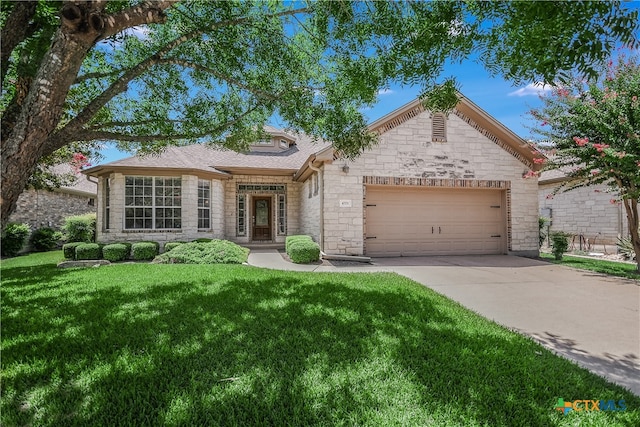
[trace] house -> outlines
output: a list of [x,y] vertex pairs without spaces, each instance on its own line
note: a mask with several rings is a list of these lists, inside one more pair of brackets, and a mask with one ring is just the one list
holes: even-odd
[[[59,229],[63,226],[65,219],[70,216],[96,212],[97,182],[85,175],[80,174],[72,185],[60,187],[52,191],[44,190],[27,189],[18,198],[16,210],[11,214],[9,221],[29,224],[32,230],[42,227],[48,227]],[[54,169],[59,173],[68,173],[72,169],[64,165],[59,165]]]
[[[592,244],[607,244],[614,245],[619,237],[629,236],[627,216],[624,207],[619,203],[615,203],[616,195],[609,192],[606,185],[599,185],[575,188],[565,192],[554,193],[562,184],[566,184],[568,178],[561,170],[549,170],[542,173],[539,179],[539,188],[538,192],[540,215],[548,219],[551,231],[561,231],[572,234],[578,238],[583,237],[583,244],[587,241]],[[579,244],[578,239],[575,244]]]
[[287,235],[306,234],[313,236],[326,254],[397,256],[456,254],[503,254],[538,255],[538,207],[536,178],[526,173],[538,166],[532,161],[537,153],[524,141],[463,96],[456,109],[448,114],[428,112],[417,99],[371,124],[370,129],[380,134],[380,143],[352,161],[344,160],[326,141],[315,144],[307,137],[272,128],[265,129],[271,138],[256,142],[247,153],[218,151],[199,145],[170,148],[157,157],[132,157],[87,169],[85,173],[98,179],[98,240],[104,242],[135,240],[181,241],[204,237],[229,239],[241,244],[283,243]]

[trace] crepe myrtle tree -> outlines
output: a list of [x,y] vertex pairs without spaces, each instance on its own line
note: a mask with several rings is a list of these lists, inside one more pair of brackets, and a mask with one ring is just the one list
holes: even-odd
[[80,144],[82,153],[95,152],[103,142],[115,142],[118,148],[137,153],[157,152],[169,145],[205,143],[240,150],[261,136],[264,123],[277,116],[292,130],[332,141],[343,156],[354,157],[378,138],[368,130],[362,107],[375,103],[378,90],[392,83],[421,85],[429,96],[424,97],[427,108],[447,111],[456,105],[455,82],[439,79],[446,61],[460,62],[474,54],[490,72],[518,83],[525,81],[556,81],[575,69],[584,74],[593,73],[593,66],[605,58],[617,42],[634,43],[639,24],[637,14],[619,2],[455,2],[291,1],[248,1],[104,0],[42,1],[6,1],[0,2],[2,111],[1,137],[2,199],[2,226],[15,208],[17,199],[42,161],[51,161],[56,152]]
[[[570,179],[556,191],[566,191],[578,187],[602,184],[610,185],[612,197],[611,203],[621,203],[625,208],[632,243],[636,253],[640,253],[638,202],[640,195],[640,58],[635,54],[629,55],[622,50],[616,59],[610,60],[598,79],[588,82],[576,78],[554,88],[550,95],[542,97],[543,103],[541,107],[531,111],[531,115],[539,122],[534,130],[550,143],[551,154],[546,169],[560,168]],[[640,261],[637,268],[640,272]]]

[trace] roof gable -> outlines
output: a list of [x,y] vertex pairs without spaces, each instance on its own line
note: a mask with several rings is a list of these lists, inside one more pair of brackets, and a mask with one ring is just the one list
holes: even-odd
[[[459,102],[451,113],[457,116],[483,135],[531,169],[536,170],[540,169],[541,165],[535,163],[533,159],[541,156],[536,148],[521,138],[459,92]],[[381,135],[426,111],[421,101],[416,99],[375,121],[369,126],[370,130]]]

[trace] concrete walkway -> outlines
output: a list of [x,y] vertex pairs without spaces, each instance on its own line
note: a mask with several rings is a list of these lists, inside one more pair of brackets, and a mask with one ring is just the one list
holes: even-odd
[[284,260],[278,250],[253,250],[249,256],[249,264],[260,267],[284,270],[328,272],[367,272],[384,271],[398,273],[414,280],[458,302],[483,316],[509,328],[530,336],[551,350],[610,380],[640,395],[640,282],[583,271],[535,260],[511,256],[478,256],[377,258],[369,264],[330,262],[314,265],[297,265]]

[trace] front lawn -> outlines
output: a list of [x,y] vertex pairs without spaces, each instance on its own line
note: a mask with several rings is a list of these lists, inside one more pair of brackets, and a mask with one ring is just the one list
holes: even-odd
[[540,257],[546,261],[567,266],[601,273],[626,278],[640,280],[640,274],[638,274],[636,265],[634,264],[611,261],[584,257],[577,257],[564,254],[562,261],[555,260],[553,254],[544,253],[540,252]]
[[[640,398],[548,352],[534,342],[494,324],[410,280],[394,274],[332,274],[281,272],[234,265],[174,265],[124,264],[85,269],[55,269],[54,262],[62,258],[61,252],[30,255],[2,261],[2,425],[72,426],[77,425],[300,425],[459,426],[640,425]],[[566,416],[553,409],[560,398],[567,400],[624,400],[627,410],[615,412],[571,411]]]

